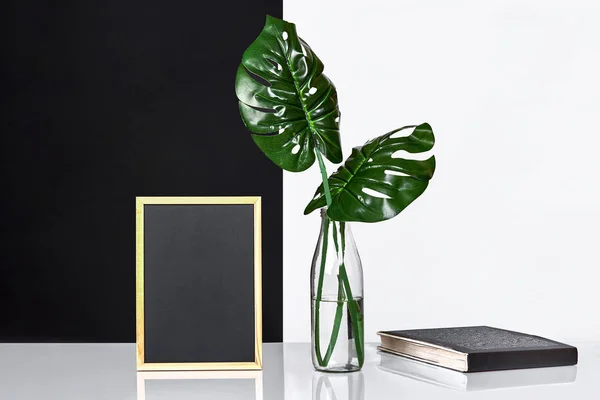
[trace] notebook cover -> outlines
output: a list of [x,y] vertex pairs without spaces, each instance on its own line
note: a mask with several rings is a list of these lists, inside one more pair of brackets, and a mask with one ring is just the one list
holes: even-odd
[[559,366],[573,365],[577,364],[578,355],[576,347],[537,336],[485,326],[389,331],[382,332],[388,335],[415,340],[451,349],[468,354],[468,372]]

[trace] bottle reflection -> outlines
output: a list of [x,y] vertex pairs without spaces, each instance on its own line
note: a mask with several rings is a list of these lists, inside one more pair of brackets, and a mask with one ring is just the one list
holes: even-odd
[[312,382],[312,400],[364,400],[364,377],[362,372],[349,373],[345,374],[337,374],[314,372]]

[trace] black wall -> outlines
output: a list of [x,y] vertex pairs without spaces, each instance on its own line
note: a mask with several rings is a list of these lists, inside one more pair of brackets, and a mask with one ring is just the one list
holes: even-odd
[[0,169],[0,341],[135,342],[135,195],[263,195],[264,340],[282,341],[282,172],[261,153],[240,121],[234,89],[234,76],[243,51],[261,31],[266,13],[282,17],[281,0],[258,1],[74,0],[66,2],[11,0],[1,5],[2,31]]

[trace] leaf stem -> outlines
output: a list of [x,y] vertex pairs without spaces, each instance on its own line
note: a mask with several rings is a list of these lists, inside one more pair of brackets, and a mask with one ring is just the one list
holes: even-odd
[[332,199],[331,196],[328,181],[328,177],[325,165],[324,164],[320,151],[316,148],[315,151],[317,157],[322,178],[324,191],[327,205],[327,207],[330,207],[332,203]]
[[[320,366],[326,366],[327,364],[323,359],[321,354],[320,337],[320,305],[322,298],[323,285],[328,243],[329,219],[326,213],[323,218],[324,227],[323,232],[323,245],[321,255],[321,262],[315,299],[315,326],[314,330],[315,349],[317,360]],[[318,160],[319,166],[324,187],[327,204],[329,206],[331,203],[331,196],[329,192],[328,178],[326,168],[319,150],[315,148],[315,153]],[[330,352],[328,347],[327,355],[329,355],[327,362],[328,362],[332,351]]]
[[329,362],[336,346],[342,319],[343,314],[344,302],[344,289],[342,280],[339,274],[338,277],[338,297],[336,310],[334,320],[334,324],[330,338],[329,344],[325,356],[323,360],[323,366],[326,366]]
[[348,310],[351,318],[357,354],[359,362],[359,366],[362,367],[364,361],[363,342],[363,322],[361,318],[361,313],[357,301],[353,298],[351,288],[345,267],[342,263],[340,266],[340,276],[344,285],[348,300]]
[[[341,243],[342,247],[338,279],[339,283],[338,288],[338,302],[334,319],[334,323],[327,351],[324,359],[321,354],[320,337],[320,303],[322,299],[323,284],[324,278],[324,269],[326,261],[329,223],[333,223],[333,236],[336,254],[340,255],[340,251],[337,236],[338,232],[334,221],[330,221],[328,216],[324,215],[324,237],[321,258],[321,263],[315,299],[315,350],[318,362],[320,366],[327,366],[331,357],[336,344],[343,314],[344,296],[347,302],[348,311],[352,320],[353,332],[359,364],[362,367],[364,361],[363,342],[362,321],[358,304],[353,297],[349,280],[345,267],[344,259],[345,255],[345,223],[340,222]],[[319,164],[327,206],[331,206],[332,202],[328,181],[326,168],[319,150],[315,148],[315,153]]]
[[[341,325],[341,320],[343,316],[344,301],[344,297],[346,297],[344,291],[344,284],[341,275],[338,274],[338,298],[334,320],[328,347],[326,354],[323,360],[325,366],[328,364],[336,345]],[[331,221],[333,228],[333,239],[336,255],[340,256],[340,251],[338,241],[338,232],[335,221]],[[341,265],[344,266],[344,250],[342,247],[341,260]],[[342,244],[346,241],[342,239]],[[340,223],[341,226],[343,223]]]
[[329,221],[327,215],[324,216],[323,241],[321,256],[321,262],[317,287],[315,298],[315,351],[318,363],[322,366],[325,366],[321,353],[320,342],[320,304],[322,296],[324,274],[328,244]]

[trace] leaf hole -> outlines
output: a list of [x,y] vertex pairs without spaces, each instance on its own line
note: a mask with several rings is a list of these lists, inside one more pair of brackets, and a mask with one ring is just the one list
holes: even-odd
[[335,122],[339,124],[340,120],[340,117],[339,116],[335,118]]
[[321,193],[317,193],[314,197],[313,200],[316,200],[322,196]]
[[276,69],[280,71],[282,70],[282,66],[277,62],[267,57],[265,57],[268,62]]
[[282,37],[285,42],[288,38],[288,34],[285,30],[282,34]]
[[252,133],[259,136],[275,136],[279,133],[275,132],[269,132],[267,133]]
[[416,127],[411,127],[409,128],[401,129],[390,136],[390,138],[398,138],[410,136],[414,131]]
[[318,89],[316,87],[312,87],[310,88],[308,93],[311,95],[315,94],[316,93]]
[[293,155],[297,154],[300,150],[301,146],[298,144],[296,144],[292,149],[291,151]]
[[362,192],[371,196],[384,199],[391,199],[391,197],[387,195],[372,189],[368,188],[362,188]]
[[276,113],[276,110],[274,109],[259,107],[247,104],[247,106],[257,111],[259,111],[265,113],[269,113],[273,114]]
[[398,158],[414,160],[419,161],[424,161],[428,159],[433,155],[433,151],[431,150],[426,152],[418,153],[410,153],[404,150],[396,150],[391,156],[391,158],[396,159]]
[[411,176],[407,174],[402,172],[391,170],[386,170],[383,172],[387,175],[404,176]]
[[285,130],[285,128],[280,128],[278,132],[280,134],[282,134]]
[[252,72],[246,68],[245,69],[246,71],[250,77],[260,84],[264,86],[270,87],[271,85],[271,83],[264,78]]

